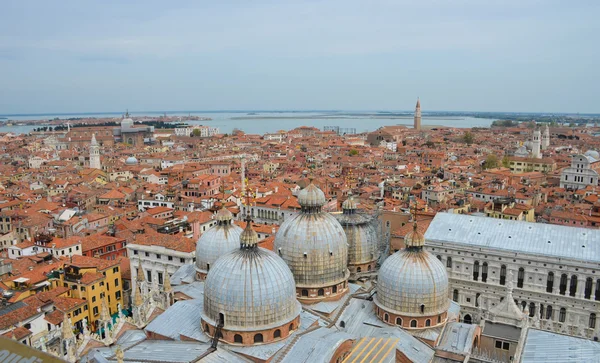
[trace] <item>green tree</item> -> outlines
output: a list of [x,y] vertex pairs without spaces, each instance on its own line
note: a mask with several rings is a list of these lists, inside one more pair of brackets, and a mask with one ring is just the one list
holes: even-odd
[[474,141],[474,136],[470,131],[466,131],[463,136],[463,140],[467,145],[471,145]]
[[198,137],[202,134],[201,133],[200,129],[196,129],[198,128],[194,129],[193,130],[192,134],[194,137]]
[[502,159],[502,166],[506,168],[509,168],[510,166],[510,161],[508,157],[509,156],[504,156]]
[[483,169],[490,169],[498,167],[498,157],[494,154],[488,154],[484,163],[483,164]]
[[349,156],[355,156],[359,154],[358,150],[355,149],[351,149],[349,152]]
[[429,148],[433,148],[435,147],[435,143],[432,141],[428,141],[424,144]]

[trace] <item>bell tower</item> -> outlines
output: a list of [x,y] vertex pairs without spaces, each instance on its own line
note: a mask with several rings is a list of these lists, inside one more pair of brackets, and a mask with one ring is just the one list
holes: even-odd
[[414,116],[414,129],[417,130],[421,130],[421,109],[420,100],[418,97],[417,101]]
[[101,169],[100,154],[99,146],[95,137],[95,134],[93,134],[90,146],[90,168],[95,169]]

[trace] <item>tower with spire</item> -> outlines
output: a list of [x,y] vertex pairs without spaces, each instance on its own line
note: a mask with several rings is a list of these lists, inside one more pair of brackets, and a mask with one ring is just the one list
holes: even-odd
[[90,168],[95,169],[101,169],[100,154],[99,146],[95,137],[95,134],[93,134],[90,146]]
[[538,159],[542,157],[541,152],[541,131],[537,128],[536,128],[533,133],[532,146],[532,158],[538,158]]
[[548,149],[548,148],[550,144],[550,133],[549,128],[547,123],[544,127],[542,136],[541,149],[544,150]]
[[417,130],[421,130],[421,109],[420,100],[418,97],[417,101],[414,116],[414,129]]

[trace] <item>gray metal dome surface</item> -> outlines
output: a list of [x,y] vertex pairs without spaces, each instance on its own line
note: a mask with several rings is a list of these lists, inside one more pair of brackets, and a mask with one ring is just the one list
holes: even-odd
[[[443,264],[433,255],[426,251],[405,249],[395,253],[386,259],[379,271],[377,289],[377,293],[374,299],[375,303],[383,309],[396,314],[406,316],[428,316],[441,314],[447,311],[449,307],[449,299],[448,295],[449,287],[447,272]],[[421,305],[424,305],[424,309],[421,313]]]
[[[196,271],[200,272],[207,273],[209,265],[212,267],[216,260],[220,257],[230,252],[239,248],[240,244],[240,236],[243,230],[242,228],[232,223],[230,219],[219,220],[220,210],[217,214],[218,224],[209,229],[200,236],[197,242],[196,249]],[[226,210],[222,213],[230,212]]]
[[248,249],[239,248],[238,240],[238,249],[225,255],[218,259],[208,273],[204,286],[204,307],[201,315],[203,320],[214,326],[219,322],[219,314],[223,314],[224,320],[224,329],[238,331],[253,331],[270,329],[287,324],[296,318],[301,313],[301,304],[297,301],[293,275],[284,261],[272,251],[257,247]]
[[299,287],[319,287],[337,284],[347,279],[349,272],[347,268],[348,254],[348,245],[346,235],[340,223],[330,214],[325,212],[309,213],[302,211],[300,214],[285,220],[277,232],[274,243],[274,249],[288,265],[294,276],[296,283]]
[[125,162],[126,165],[137,165],[138,163],[138,159],[133,156],[131,156],[127,158]]
[[360,264],[369,262],[377,259],[379,254],[379,243],[377,230],[371,222],[371,218],[365,215],[359,214],[346,215],[342,214],[336,214],[335,216],[342,226],[346,234],[348,245],[348,264]]
[[327,201],[324,193],[321,189],[317,187],[311,182],[307,187],[301,190],[298,194],[297,200],[300,205],[304,207],[321,207],[326,204]]

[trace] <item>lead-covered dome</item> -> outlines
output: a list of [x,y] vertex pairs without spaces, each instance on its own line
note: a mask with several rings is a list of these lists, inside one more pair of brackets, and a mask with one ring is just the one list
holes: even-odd
[[324,193],[321,189],[316,186],[311,182],[307,187],[301,190],[298,194],[298,202],[301,206],[306,207],[321,207],[326,204],[326,198]]
[[341,225],[332,215],[321,210],[322,205],[326,203],[324,193],[312,183],[299,193],[298,200],[302,211],[297,215],[284,221],[276,235],[274,243],[275,250],[287,264],[292,272],[301,297],[318,299],[345,292],[347,286],[346,282],[349,275],[347,267],[348,255],[348,247],[346,235]]
[[138,159],[133,156],[131,156],[127,158],[125,162],[126,165],[137,165],[138,163]]
[[358,206],[353,196],[349,196],[342,204],[343,213],[339,214],[335,214],[335,217],[342,226],[346,234],[348,245],[348,265],[351,272],[357,273],[370,271],[374,269],[379,253],[378,246],[379,242],[377,230],[373,222],[373,216],[365,213],[361,213],[356,210]]
[[[248,344],[268,342],[285,338],[297,327],[301,306],[296,297],[294,278],[285,262],[272,251],[257,247],[258,237],[249,222],[238,241],[238,248],[218,259],[208,273],[204,286],[204,305],[202,315],[203,323],[214,327],[221,325],[222,339],[231,343]],[[237,333],[257,332],[252,341]],[[204,327],[205,331],[214,332],[210,327]]]
[[374,300],[378,307],[388,312],[402,316],[418,317],[439,315],[444,313],[448,310],[449,304],[448,292],[449,286],[447,273],[443,264],[429,252],[422,250],[413,250],[409,248],[397,252],[387,258],[379,270],[376,296]]
[[240,239],[240,235],[243,231],[241,227],[233,224],[233,214],[223,206],[217,213],[215,217],[217,224],[203,233],[197,241],[196,250],[196,270],[200,278],[205,277],[211,267],[218,258],[230,252],[239,248]]

